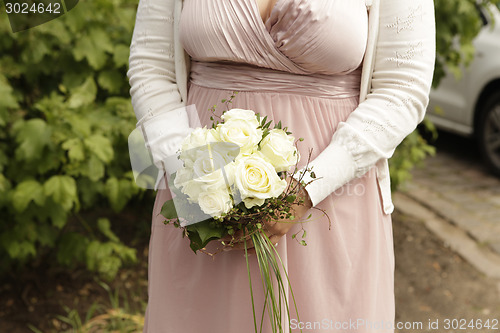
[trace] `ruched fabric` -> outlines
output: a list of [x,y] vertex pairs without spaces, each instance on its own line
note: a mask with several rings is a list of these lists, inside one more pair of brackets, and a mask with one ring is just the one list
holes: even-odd
[[[296,138],[305,138],[298,146],[302,157],[299,167],[303,167],[312,148],[312,160],[328,145],[339,123],[345,121],[358,104],[360,69],[366,43],[367,18],[365,1],[315,0],[278,0],[265,23],[260,16],[255,0],[185,0],[180,25],[181,40],[192,61],[187,105],[196,105],[202,125],[210,125],[211,106],[217,103],[219,113],[225,110],[221,100],[229,97],[232,91],[240,91],[230,107],[250,109],[286,125]],[[312,217],[306,222],[294,226],[279,242],[277,248],[288,271],[300,318],[293,312],[292,321],[284,325],[284,331],[299,332],[299,326],[306,332],[393,332],[394,310],[394,259],[391,218],[384,214],[375,169],[371,169],[363,177],[355,179],[333,193],[310,211]],[[224,332],[253,333],[254,328],[245,258],[242,251],[221,252],[213,258],[203,254],[195,254],[190,250],[188,239],[182,237],[180,230],[164,223],[159,213],[162,205],[169,196],[166,190],[159,190],[154,207],[149,259],[149,299],[144,332],[152,333],[169,332],[175,333]],[[258,321],[265,302],[255,255],[250,260],[255,305]],[[307,232],[307,246],[302,246],[292,237],[302,226]],[[272,332],[265,316],[263,333]],[[323,210],[331,220],[331,228],[325,215],[319,209]],[[215,250],[217,245],[211,244],[207,250]]]
[[309,75],[297,75],[292,73],[274,70],[260,67],[237,64],[198,62],[193,61],[191,65],[191,83],[200,86],[208,88],[227,89],[238,91],[278,92],[282,93],[327,98],[346,98],[359,96],[360,76],[361,72],[360,68],[350,75],[323,75],[319,74]]

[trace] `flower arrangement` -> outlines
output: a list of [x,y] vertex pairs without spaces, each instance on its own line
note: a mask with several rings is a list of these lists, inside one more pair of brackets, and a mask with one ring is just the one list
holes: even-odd
[[[271,128],[272,121],[251,110],[231,109],[224,112],[218,121],[211,117],[213,123],[211,127],[197,128],[182,142],[179,158],[183,165],[169,180],[169,185],[174,195],[174,199],[165,203],[162,208],[162,214],[166,219],[165,223],[170,223],[183,230],[183,235],[189,238],[191,248],[195,253],[199,251],[213,256],[219,252],[209,253],[206,249],[208,242],[219,240],[225,249],[238,245],[244,249],[251,292],[252,288],[249,257],[250,249],[253,246],[261,274],[266,297],[265,312],[267,308],[273,332],[283,332],[282,305],[289,320],[290,312],[285,283],[289,283],[287,274],[278,252],[266,232],[266,226],[270,223],[294,223],[301,216],[295,217],[293,207],[305,204],[301,191],[308,185],[302,181],[303,173],[295,177],[300,156],[297,147],[297,141],[280,121]],[[300,223],[301,229],[291,236],[302,245],[306,245],[306,232]],[[236,91],[229,99],[221,101],[228,106],[237,93]],[[255,310],[253,305],[255,332],[258,331]],[[277,282],[278,290],[273,287],[273,279]],[[314,172],[306,168],[314,180]],[[297,312],[295,301],[291,292],[293,303]],[[215,105],[212,109],[215,117]],[[252,306],[254,301],[252,292]]]

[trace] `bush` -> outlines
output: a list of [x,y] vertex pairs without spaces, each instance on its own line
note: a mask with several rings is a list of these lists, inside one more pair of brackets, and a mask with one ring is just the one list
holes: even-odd
[[0,55],[0,200],[0,255],[3,259],[0,265],[0,273],[40,257],[54,248],[58,264],[71,266],[77,263],[86,263],[88,268],[99,272],[105,276],[112,277],[123,262],[135,260],[135,250],[125,246],[111,230],[109,219],[95,218],[86,222],[80,212],[102,206],[110,206],[117,212],[123,209],[128,202],[143,193],[134,184],[128,156],[127,137],[136,125],[130,101],[126,76],[130,43],[135,17],[137,1],[125,0],[97,0],[82,2],[70,12],[57,19],[31,29],[12,34],[6,15],[0,16]]
[[483,26],[481,15],[478,9],[480,6],[486,8],[491,4],[499,5],[500,0],[435,0],[436,22],[436,47],[437,54],[433,85],[437,87],[440,81],[447,71],[459,78],[464,65],[468,65],[473,60],[475,53],[475,49],[473,45],[473,41]]

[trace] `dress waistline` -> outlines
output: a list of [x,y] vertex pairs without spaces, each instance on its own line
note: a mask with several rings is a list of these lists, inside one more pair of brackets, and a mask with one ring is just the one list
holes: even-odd
[[298,74],[266,68],[237,63],[203,62],[191,61],[191,74],[190,78],[192,83],[203,87],[236,91],[278,92],[283,93],[298,94],[312,97],[329,98],[345,98],[358,97],[360,92],[361,72],[361,67],[349,73],[336,75],[314,74],[308,75]]

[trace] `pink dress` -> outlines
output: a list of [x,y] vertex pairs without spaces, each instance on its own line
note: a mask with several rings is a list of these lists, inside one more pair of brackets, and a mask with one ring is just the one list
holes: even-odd
[[[358,104],[360,79],[360,66],[365,51],[367,34],[367,12],[364,0],[278,0],[269,18],[263,23],[255,0],[185,0],[181,18],[180,30],[183,46],[192,58],[191,77],[187,105],[195,104],[203,125],[210,124],[208,109],[235,90],[240,91],[233,103],[233,107],[251,109],[287,125],[294,135],[306,139],[299,146],[303,158],[300,166],[304,166],[309,148],[313,149],[313,159],[328,145],[339,122],[345,121]],[[324,332],[391,332],[394,319],[394,259],[391,218],[383,212],[374,168],[368,173],[338,189],[317,206],[327,212],[332,222],[331,230],[326,218],[316,210],[310,210],[314,217],[303,225],[307,232],[307,246],[302,246],[290,236],[298,230],[298,224],[280,241],[277,247],[288,271],[299,311],[300,322],[293,313],[293,319],[285,325],[284,331]],[[239,333],[253,333],[254,328],[246,265],[242,251],[223,252],[212,258],[203,254],[194,254],[178,229],[164,224],[159,212],[168,195],[167,191],[159,190],[154,208],[149,257],[149,298],[144,333],[198,333],[202,332]],[[255,256],[250,258],[257,314],[261,313],[264,300]],[[263,332],[271,332],[265,318]]]

